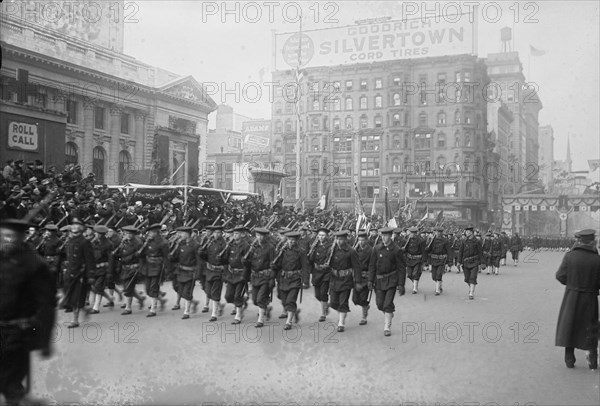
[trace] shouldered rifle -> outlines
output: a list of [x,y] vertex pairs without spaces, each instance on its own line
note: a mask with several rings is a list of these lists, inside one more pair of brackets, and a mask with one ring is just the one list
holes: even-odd
[[111,256],[115,256],[119,250],[123,247],[125,241],[123,240],[121,240],[120,244],[112,251]]
[[410,235],[409,236],[406,242],[402,248],[402,250],[405,250],[413,236],[412,234]]
[[169,256],[171,256],[175,254],[175,253],[179,248],[183,240],[180,238],[175,238],[173,246],[169,253]]
[[278,261],[284,253],[288,248],[287,242],[286,241],[282,241],[278,246],[279,252],[275,259],[273,260],[272,264],[274,264],[278,262]]
[[108,226],[112,220],[113,220],[116,215],[116,211],[104,224],[104,225]]
[[36,247],[36,251],[39,251],[44,244],[45,244],[48,239],[47,237],[43,237],[39,244]]
[[334,239],[327,261],[326,262],[327,267],[328,266],[331,267],[331,261],[332,261],[337,244]]
[[118,228],[118,227],[124,219],[125,217],[123,214],[121,217],[115,225],[114,227],[117,228]]
[[310,258],[314,250],[319,242],[319,239],[317,238],[316,237],[310,248],[308,253],[307,257]]
[[245,255],[244,254],[243,260],[246,261],[250,256],[253,251],[257,246],[258,245],[258,241],[255,239],[251,244],[250,248],[249,249]]

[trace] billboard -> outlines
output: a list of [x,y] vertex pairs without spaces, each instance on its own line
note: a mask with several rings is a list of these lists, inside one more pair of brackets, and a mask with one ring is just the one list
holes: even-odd
[[447,18],[432,18],[396,20],[307,31],[291,33],[278,33],[274,34],[275,69],[284,70],[297,67],[301,55],[300,67],[331,66],[439,56],[476,53],[476,17],[471,14],[456,15],[451,23]]
[[242,127],[243,147],[245,152],[246,151],[267,152],[270,148],[271,132],[271,120],[254,120],[252,121],[247,121],[242,123]]

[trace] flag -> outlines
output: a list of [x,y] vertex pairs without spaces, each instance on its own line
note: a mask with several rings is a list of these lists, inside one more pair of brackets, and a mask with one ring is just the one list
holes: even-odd
[[419,221],[422,222],[427,219],[429,214],[428,211],[428,206],[426,206],[426,212],[422,219]]
[[364,208],[362,200],[356,183],[354,184],[355,188],[355,213],[357,216],[362,215],[364,215]]
[[389,200],[388,195],[388,189],[386,186],[385,190],[384,205],[384,224],[389,227],[397,228],[397,224],[395,219],[393,215],[391,213]]
[[324,195],[322,195],[321,199],[318,206],[321,210],[325,210],[328,208],[329,198],[329,193],[330,187],[328,184],[326,191]]
[[365,227],[366,222],[367,224],[367,219],[363,212],[357,217],[356,226],[356,232],[358,235],[359,230]]
[[305,197],[303,197],[297,201],[295,205],[295,206],[296,209],[300,209],[301,206],[302,208],[304,203]]
[[444,209],[441,209],[437,216],[436,221],[436,223],[439,223],[443,221],[444,215]]
[[371,217],[372,217],[376,215],[376,196],[378,195],[374,195],[374,197],[371,213]]
[[546,54],[546,52],[545,50],[541,50],[534,47],[530,45],[530,54],[533,56],[542,56]]
[[589,168],[590,168],[590,172],[595,172],[599,167],[600,169],[600,159],[596,159],[594,160],[588,160]]

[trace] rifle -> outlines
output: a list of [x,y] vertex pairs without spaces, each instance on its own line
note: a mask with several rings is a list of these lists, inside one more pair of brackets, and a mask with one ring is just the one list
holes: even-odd
[[331,267],[331,262],[333,258],[335,250],[335,249],[337,245],[334,239],[334,243],[333,241],[331,249],[329,255],[329,256],[326,262],[327,266]]
[[319,241],[316,237],[310,248],[308,253],[307,257],[310,258]]
[[200,221],[200,218],[199,218],[190,226],[193,228],[195,228]]
[[[107,227],[112,220],[113,220],[116,215],[116,212],[104,223]],[[99,222],[98,224],[100,224]]]
[[278,246],[278,247],[276,248],[280,250],[278,254],[272,263],[276,263],[287,249],[287,246],[281,246],[286,244],[286,241],[282,241]]
[[43,245],[44,245],[47,240],[47,238],[45,237],[43,237],[39,244],[36,247],[36,251],[39,251]]
[[118,228],[118,227],[124,219],[125,217],[123,214],[117,223],[116,223],[114,227],[117,228]]
[[170,256],[174,255],[175,253],[179,248],[182,241],[182,239],[178,238],[174,240],[173,248],[170,250],[169,255]]
[[116,249],[112,251],[111,256],[117,255],[115,254],[121,249],[124,244],[125,241],[123,240],[121,240],[120,244],[115,248]]

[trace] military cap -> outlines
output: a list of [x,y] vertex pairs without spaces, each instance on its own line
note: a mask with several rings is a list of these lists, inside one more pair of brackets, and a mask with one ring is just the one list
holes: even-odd
[[300,237],[300,233],[295,231],[290,231],[285,234],[286,237],[291,238],[298,238]]
[[0,220],[0,228],[4,228],[13,230],[18,231],[24,231],[33,225],[28,222],[23,220],[17,219],[2,219],[4,220]]
[[418,228],[415,226],[411,226],[413,227],[408,228],[408,231],[413,232],[418,232]]
[[27,166],[34,166],[35,164],[35,162],[33,161],[29,161],[27,164]]
[[501,234],[505,234],[506,236],[506,232],[504,231],[502,231]]
[[85,224],[79,219],[77,218],[74,218],[71,223],[71,224],[76,225],[74,224],[83,225]]
[[394,231],[395,234],[400,234],[402,232],[402,228],[395,228]]
[[283,227],[278,230],[278,232],[281,234],[285,234],[291,231],[291,230],[286,227]]
[[71,231],[70,230],[70,226],[68,225],[66,225],[62,227],[61,226],[60,231],[64,233],[65,232]]
[[192,231],[192,227],[187,226],[184,226],[177,228],[176,231],[186,232],[190,232]]
[[147,229],[147,231],[159,229],[163,226],[159,223],[157,223],[150,225]]
[[366,229],[363,228],[358,230],[359,233],[364,232],[366,233]]
[[15,185],[11,190],[11,192],[20,192],[21,189],[19,185]]
[[328,233],[331,231],[327,228],[325,227],[321,227],[317,229],[317,232],[321,232],[322,231],[326,233]]
[[106,226],[102,225],[97,225],[93,227],[93,229],[94,231],[100,233],[100,234],[104,234],[108,232],[108,228]]
[[24,160],[22,159],[18,159],[20,160],[16,160],[15,163],[16,164],[20,164],[24,163]]
[[464,228],[465,232],[466,230],[470,230],[473,231],[474,227],[473,225],[469,225]]
[[254,232],[261,234],[267,235],[271,232],[268,229],[264,228],[255,228]]
[[246,227],[242,226],[238,226],[234,227],[232,231],[235,232],[247,232],[249,231]]
[[348,237],[349,233],[348,230],[343,230],[341,231],[335,232],[334,235],[336,237]]
[[595,235],[595,230],[591,229],[585,229],[577,232],[576,232],[574,236],[578,238],[585,237],[594,237]]
[[126,232],[137,233],[140,231],[135,227],[132,225],[128,225],[123,227],[122,226],[122,230]]
[[379,232],[382,234],[389,234],[393,233],[394,229],[392,228],[387,227],[379,229]]
[[215,230],[214,229],[214,226],[210,225],[208,225],[204,227],[204,230],[211,231]]
[[37,165],[43,165],[43,162],[41,160],[37,159],[35,161],[36,166]]
[[54,224],[48,224],[45,226],[45,230],[54,232],[58,231],[58,227]]
[[357,235],[357,237],[361,237],[368,238],[368,236],[367,232],[363,230],[364,231],[359,231]]

